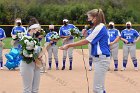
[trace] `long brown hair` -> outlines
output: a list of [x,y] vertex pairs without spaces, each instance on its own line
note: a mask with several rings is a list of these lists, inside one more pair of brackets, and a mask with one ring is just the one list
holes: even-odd
[[29,21],[29,26],[33,25],[34,24],[39,24],[38,20],[34,17],[31,17]]
[[96,24],[102,23],[106,24],[105,17],[103,12],[102,9],[94,9],[89,11],[88,10],[87,15],[93,16],[91,17],[96,17]]

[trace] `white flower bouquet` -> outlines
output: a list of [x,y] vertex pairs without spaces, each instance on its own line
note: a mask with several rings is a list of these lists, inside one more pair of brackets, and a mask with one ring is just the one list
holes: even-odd
[[50,38],[50,40],[53,40],[51,41],[55,40],[59,40],[60,39],[60,35],[59,37],[58,33],[53,33]]
[[33,38],[30,36],[24,36],[22,40],[19,42],[22,46],[22,49],[21,54],[23,57],[23,61],[24,61],[28,64],[34,61],[38,56],[41,51],[40,43],[39,43],[38,39]]
[[79,38],[81,35],[81,34],[78,28],[72,28],[70,31],[71,35],[75,37],[75,38]]
[[25,35],[25,33],[23,32],[17,32],[15,33],[17,34],[12,36],[13,40],[21,40]]

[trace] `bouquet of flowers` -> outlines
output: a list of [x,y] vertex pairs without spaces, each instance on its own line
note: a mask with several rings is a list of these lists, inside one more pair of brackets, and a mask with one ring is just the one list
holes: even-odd
[[78,28],[72,28],[70,31],[71,35],[75,37],[75,38],[79,38],[81,35],[81,34]]
[[42,30],[41,28],[40,33],[41,35],[45,36],[46,34],[46,33],[43,28]]
[[13,40],[20,40],[24,37],[25,33],[23,32],[16,32],[16,35],[12,36]]
[[60,35],[59,37],[58,33],[55,33],[55,32],[51,35],[50,40],[56,40],[60,39]]
[[22,47],[21,56],[22,54],[23,60],[24,61],[28,64],[34,61],[38,56],[41,51],[40,43],[39,43],[38,39],[33,38],[30,36],[24,36],[22,40],[21,39],[20,43]]

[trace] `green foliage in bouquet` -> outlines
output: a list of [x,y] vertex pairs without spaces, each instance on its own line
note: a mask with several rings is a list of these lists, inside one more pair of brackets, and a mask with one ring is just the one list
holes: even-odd
[[14,41],[15,40],[21,40],[25,34],[24,32],[16,32],[16,37],[12,37]]
[[60,35],[59,37],[58,33],[54,32],[53,33],[50,38],[50,40],[56,40],[60,39]]
[[78,28],[72,28],[70,31],[72,36],[74,36],[74,38],[78,38],[82,35],[81,34]]
[[42,28],[40,31],[40,35],[41,35],[45,36],[46,34],[46,33]]
[[38,52],[37,52],[40,46],[40,44],[38,40],[38,39],[33,38],[30,36],[26,36],[18,43],[20,43],[22,47],[21,54],[23,58],[23,62],[24,61],[28,64],[32,62],[37,58],[40,51]]

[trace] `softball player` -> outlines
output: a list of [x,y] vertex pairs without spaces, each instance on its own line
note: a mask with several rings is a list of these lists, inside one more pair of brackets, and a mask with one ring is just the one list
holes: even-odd
[[91,43],[92,48],[91,53],[92,57],[93,55],[94,69],[94,85],[93,92],[96,93],[106,93],[105,90],[104,84],[105,82],[105,76],[109,66],[110,62],[110,50],[109,45],[110,43],[109,38],[108,31],[104,23],[105,23],[104,14],[102,10],[100,9],[94,9],[92,10],[88,12],[87,11],[88,21],[91,23],[89,24],[93,24],[92,28],[90,29],[94,30],[92,32],[86,39],[78,41],[78,42],[73,43],[65,45],[61,47],[60,48],[60,49],[65,50],[71,47],[84,45],[90,43]]
[[[91,44],[89,42],[88,46],[89,52],[89,71],[92,71],[92,65],[93,59],[91,53]],[[83,29],[82,32],[84,36],[84,37],[88,37],[92,32],[92,29],[86,30],[87,29]]]
[[131,22],[127,22],[126,25],[126,29],[124,29],[121,33],[121,39],[124,43],[123,44],[123,66],[122,71],[125,70],[126,70],[127,60],[128,62],[128,58],[129,52],[134,65],[134,68],[137,72],[138,68],[137,64],[136,51],[136,43],[139,39],[139,33],[134,29],[132,29],[132,25]]
[[[60,26],[59,34],[62,39],[63,37],[63,45],[73,43],[74,42],[74,38],[71,34],[70,31],[73,27],[74,28],[76,27],[72,24],[68,24],[68,20],[66,19],[64,19],[63,22],[64,25],[61,27]],[[69,58],[70,63],[69,70],[72,70],[72,66],[73,56],[73,48],[69,48],[68,50],[64,50],[63,53],[63,65],[62,70],[66,69],[65,68],[65,64],[67,56],[67,52],[68,52]]]
[[[28,64],[24,61],[23,60],[20,64],[20,71],[22,78],[23,82],[24,92],[22,93],[38,93],[40,80],[40,68],[37,68],[35,62],[32,62]],[[36,24],[31,24],[33,25],[29,26],[28,30],[28,34],[27,35],[34,37],[34,34],[36,34],[38,30],[39,28],[40,30],[40,25],[39,25],[37,20],[36,19]]]
[[[18,17],[15,21],[15,25],[17,26],[13,27],[11,34],[12,37],[16,37],[17,32],[25,32],[26,34],[26,30],[25,27],[21,26],[22,24],[20,17],[19,19]],[[14,42],[13,46],[16,48],[20,48],[22,47],[18,44],[19,42],[19,40],[14,40],[13,44]]]
[[51,45],[47,48],[48,54],[48,60],[49,66],[48,70],[51,70],[52,60],[52,55],[53,53],[54,57],[56,65],[56,70],[59,70],[58,65],[58,46],[56,45],[57,43],[57,41],[50,40],[52,34],[56,34],[58,33],[54,31],[54,25],[49,25],[49,29],[50,31],[46,36],[46,44],[47,44]]
[[120,34],[119,30],[115,29],[114,24],[114,22],[110,22],[109,25],[109,30],[108,28],[110,39],[110,45],[111,55],[113,58],[115,67],[114,71],[118,71],[118,51],[119,45],[118,41],[119,41],[121,35]]
[[6,37],[5,32],[1,27],[0,30],[0,69],[3,69],[3,59],[2,55],[3,47],[3,42],[2,42]]

